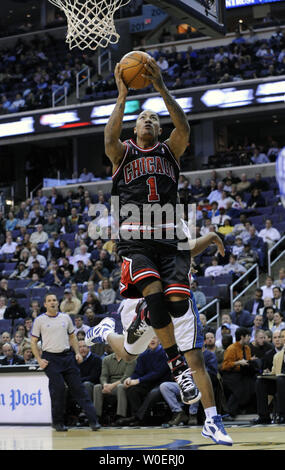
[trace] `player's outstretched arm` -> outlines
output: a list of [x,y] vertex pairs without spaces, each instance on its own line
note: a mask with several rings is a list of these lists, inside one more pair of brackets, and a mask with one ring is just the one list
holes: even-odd
[[110,117],[105,127],[104,132],[105,152],[113,164],[114,170],[116,169],[123,157],[125,151],[125,147],[120,138],[124,113],[126,99],[128,92],[127,86],[123,82],[119,63],[117,64],[114,72],[117,86],[118,90],[118,96],[116,104]]
[[190,127],[185,114],[183,110],[173,97],[171,95],[164,83],[162,78],[160,69],[155,60],[152,58],[147,61],[145,65],[146,72],[144,76],[148,77],[152,83],[155,89],[159,92],[163,99],[172,121],[175,128],[166,142],[177,160],[181,157],[185,151],[189,141],[190,131]]
[[192,257],[196,256],[201,253],[209,246],[213,243],[217,245],[218,248],[218,252],[223,256],[225,255],[225,252],[223,243],[220,237],[214,232],[211,232],[207,234],[194,240],[189,240],[189,241],[191,252]]

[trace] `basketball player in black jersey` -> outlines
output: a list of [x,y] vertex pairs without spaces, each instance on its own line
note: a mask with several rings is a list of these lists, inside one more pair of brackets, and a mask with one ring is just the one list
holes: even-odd
[[[217,413],[211,381],[206,371],[201,350],[203,343],[200,320],[194,298],[191,294],[189,282],[190,264],[190,255],[178,249],[178,236],[168,237],[168,232],[176,228],[178,221],[162,220],[160,226],[144,224],[144,216],[153,204],[176,206],[177,191],[179,172],[179,159],[184,152],[189,141],[190,129],[187,119],[182,109],[168,91],[163,81],[160,70],[154,59],[149,59],[145,66],[145,74],[151,81],[156,91],[160,93],[174,125],[174,129],[166,141],[160,144],[159,139],[162,132],[158,115],[150,110],[145,110],[138,116],[134,130],[135,138],[124,142],[120,141],[125,104],[128,90],[123,81],[118,63],[115,69],[115,78],[119,93],[115,107],[105,128],[105,151],[113,165],[113,195],[119,195],[120,210],[127,204],[133,204],[138,210],[130,222],[127,212],[120,211],[120,240],[118,244],[118,252],[123,260],[121,280],[121,295],[131,298],[144,297],[147,303],[151,325],[159,339],[169,358],[169,365],[180,388],[182,400],[186,403],[193,403],[201,398],[206,415],[206,419],[202,434],[206,437],[212,438],[215,442],[232,445],[232,441],[225,431],[220,417]],[[123,231],[133,231],[135,237],[127,240]],[[190,370],[195,371],[195,384]],[[186,366],[181,351],[188,362]],[[179,351],[176,342],[176,337],[180,347]],[[156,234],[161,233],[161,237]]]

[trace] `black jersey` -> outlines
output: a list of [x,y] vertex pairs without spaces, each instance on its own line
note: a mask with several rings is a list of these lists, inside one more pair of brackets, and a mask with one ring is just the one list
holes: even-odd
[[[153,223],[149,223],[146,213],[151,206],[158,204],[162,207],[166,205],[173,208],[173,212],[167,210],[162,212],[161,226],[165,229],[176,225],[175,217],[175,210],[177,202],[177,195],[179,172],[180,168],[178,163],[167,144],[159,142],[151,148],[143,149],[138,146],[132,139],[123,142],[126,148],[124,156],[120,165],[113,176],[113,181],[112,196],[119,196],[119,201],[120,213],[119,220],[120,226],[130,230],[130,215],[122,213],[121,209],[128,204],[132,204],[139,209],[139,221],[136,216],[137,212],[132,214],[131,223],[134,230],[138,230],[142,233],[148,230],[154,232],[156,228],[156,223],[153,214],[151,215]],[[166,237],[166,232],[164,231],[163,239]],[[172,217],[172,213],[174,214],[174,220]]]

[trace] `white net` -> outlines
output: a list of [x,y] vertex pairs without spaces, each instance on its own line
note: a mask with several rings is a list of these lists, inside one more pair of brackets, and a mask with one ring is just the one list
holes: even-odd
[[117,10],[131,1],[129,0],[48,0],[54,5],[60,8],[65,13],[67,20],[67,33],[66,40],[70,49],[77,47],[82,50],[87,48],[93,50],[97,49],[97,47],[106,47],[110,44],[114,44],[118,42],[120,37],[116,30],[114,20],[114,15]]

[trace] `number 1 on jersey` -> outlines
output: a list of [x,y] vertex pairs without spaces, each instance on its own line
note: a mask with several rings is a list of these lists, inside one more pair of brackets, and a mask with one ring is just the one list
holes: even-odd
[[160,200],[160,197],[158,193],[157,188],[156,177],[152,176],[154,177],[149,177],[146,182],[149,188],[148,201],[149,202],[156,202]]

